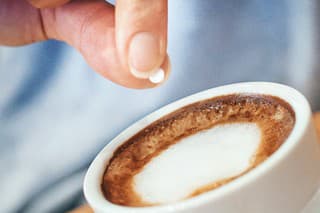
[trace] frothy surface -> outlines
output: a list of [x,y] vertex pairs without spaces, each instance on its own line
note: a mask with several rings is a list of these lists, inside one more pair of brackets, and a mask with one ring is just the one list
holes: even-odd
[[116,204],[128,206],[143,206],[158,205],[184,199],[198,195],[222,186],[235,179],[245,174],[265,160],[279,148],[289,135],[295,123],[295,115],[289,104],[279,98],[265,95],[247,94],[233,94],[200,101],[181,108],[159,119],[143,129],[123,143],[114,153],[107,166],[102,181],[102,190],[107,200]]
[[188,137],[182,139],[180,142],[173,145],[158,156],[152,159],[134,178],[134,189],[143,201],[150,203],[167,203],[180,200],[188,197],[198,189],[211,183],[219,181],[223,179],[236,176],[242,173],[250,166],[252,157],[255,153],[260,143],[261,134],[260,129],[255,123],[234,123],[230,124],[218,125],[208,130],[201,131]]

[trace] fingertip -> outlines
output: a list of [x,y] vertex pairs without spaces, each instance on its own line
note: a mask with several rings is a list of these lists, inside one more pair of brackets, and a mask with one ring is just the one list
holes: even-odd
[[142,1],[118,0],[116,6],[116,36],[117,48],[121,63],[125,67],[129,70],[132,76],[141,79],[147,79],[156,86],[165,78],[167,71],[162,69],[162,65],[166,59],[167,39],[167,0],[154,0]]
[[168,79],[170,75],[171,71],[171,67],[170,58],[167,54],[165,58],[165,59],[160,68],[156,69],[152,75],[147,77],[148,78],[138,78],[134,76],[130,73],[126,78],[126,82],[120,83],[124,86],[135,89],[147,89],[159,87],[163,85]]

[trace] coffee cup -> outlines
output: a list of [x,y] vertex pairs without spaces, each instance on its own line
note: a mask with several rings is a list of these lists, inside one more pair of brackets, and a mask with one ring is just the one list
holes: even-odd
[[[89,168],[84,181],[84,193],[88,202],[95,212],[140,213],[149,212],[153,213],[186,212],[246,212],[281,212],[285,213],[300,212],[318,189],[320,182],[320,152],[314,127],[312,123],[310,107],[305,97],[294,89],[284,85],[264,82],[250,82],[227,85],[207,90],[179,100],[160,109],[132,125],[109,143],[97,156]],[[228,97],[239,93],[241,97],[248,96],[274,97],[282,100],[288,104],[293,112],[295,122],[290,133],[281,146],[263,162],[250,171],[236,178],[220,187],[180,201],[142,207],[119,205],[107,200],[102,189],[106,168],[113,159],[117,150],[132,138],[147,127],[182,108],[206,100],[223,97]],[[191,172],[199,170],[190,167]],[[221,162],[222,167],[225,162]]]

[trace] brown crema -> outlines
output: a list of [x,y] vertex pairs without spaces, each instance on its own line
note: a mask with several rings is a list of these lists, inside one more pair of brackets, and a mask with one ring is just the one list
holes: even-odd
[[[113,156],[106,167],[102,182],[102,190],[107,200],[113,203],[126,206],[145,206],[158,205],[155,203],[148,203],[142,200],[140,196],[134,191],[133,179],[151,159],[157,156],[172,145],[179,142],[183,138],[204,130],[208,129],[220,124],[240,122],[253,122],[257,124],[261,131],[261,142],[255,154],[251,159],[251,165],[246,171],[239,175],[218,181],[200,188],[195,191],[185,198],[192,197],[203,193],[221,186],[245,174],[265,160],[277,150],[289,135],[294,126],[295,120],[295,116],[294,112],[288,103],[279,98],[267,95],[247,94],[234,94],[232,95],[221,96],[197,102],[181,108],[159,119],[143,129],[125,142],[114,152]],[[201,146],[201,140],[198,145]]]

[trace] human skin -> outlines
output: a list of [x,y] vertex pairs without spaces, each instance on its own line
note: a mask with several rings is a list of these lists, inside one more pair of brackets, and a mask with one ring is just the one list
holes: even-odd
[[55,39],[65,42],[75,48],[82,54],[89,65],[97,72],[106,78],[118,84],[131,88],[151,88],[159,85],[151,82],[147,79],[143,79],[133,75],[132,69],[145,74],[159,68],[164,70],[166,79],[169,73],[169,58],[167,54],[167,0],[117,0],[114,6],[102,0],[29,0],[0,0],[0,45],[17,46],[50,39]]
[[[118,84],[131,88],[143,89],[158,86],[147,79],[140,79],[132,75],[130,71],[132,66],[137,70],[146,73],[156,68],[161,67],[165,73],[165,78],[169,77],[170,65],[169,58],[167,54],[167,0],[117,0],[116,7],[101,0],[28,0],[0,0],[0,45],[17,46],[53,39],[65,42],[80,52],[88,63],[93,69],[104,77]],[[75,210],[75,212],[93,212],[87,205]]]

